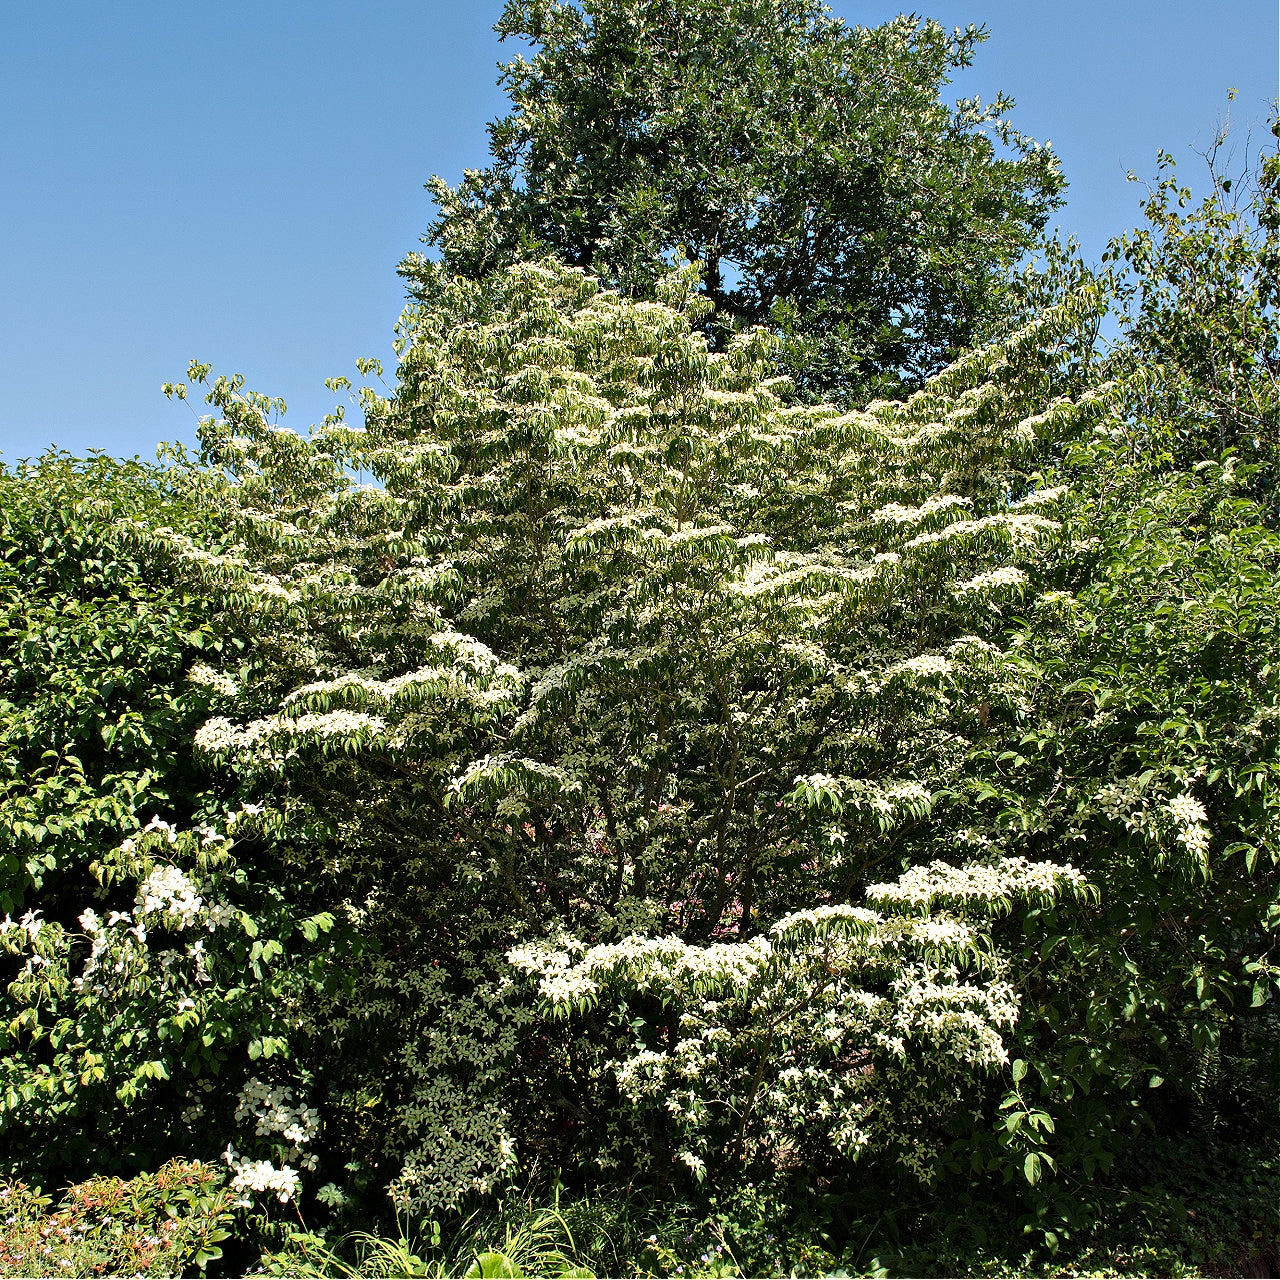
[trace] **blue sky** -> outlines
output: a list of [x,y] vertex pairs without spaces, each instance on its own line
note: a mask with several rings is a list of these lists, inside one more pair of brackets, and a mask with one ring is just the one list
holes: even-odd
[[[152,456],[159,440],[193,438],[191,412],[161,397],[160,383],[181,378],[194,356],[290,403],[287,423],[301,430],[333,406],[322,379],[351,371],[356,356],[389,358],[392,328],[403,298],[394,265],[414,246],[431,213],[423,182],[433,172],[452,180],[486,159],[484,123],[504,109],[493,68],[505,53],[490,30],[502,0],[256,0],[197,5],[149,0],[66,0],[8,6],[0,65],[0,456],[9,461],[56,446]],[[1277,0],[937,0],[918,9],[948,24],[985,23],[993,33],[953,93],[989,97],[1000,88],[1018,100],[1014,120],[1030,135],[1053,140],[1072,186],[1059,222],[1094,256],[1109,236],[1136,221],[1140,189],[1124,181],[1128,169],[1150,176],[1158,147],[1174,152],[1190,172],[1198,163],[1189,147],[1208,142],[1235,86],[1232,118],[1261,132],[1277,83]],[[878,0],[835,0],[831,9],[850,22],[876,23],[900,10]]]

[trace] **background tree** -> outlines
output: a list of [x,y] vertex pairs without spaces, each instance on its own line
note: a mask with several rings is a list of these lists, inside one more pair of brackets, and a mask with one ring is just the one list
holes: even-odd
[[[437,177],[428,184],[441,210],[425,237],[449,272],[474,278],[522,259],[550,253],[635,296],[652,296],[656,281],[683,255],[703,263],[705,294],[714,306],[706,329],[719,347],[735,329],[765,324],[785,336],[780,358],[803,394],[846,404],[912,386],[989,333],[1000,314],[1007,270],[1033,244],[1064,187],[1053,153],[1019,134],[1009,122],[1010,99],[945,105],[940,95],[952,70],[968,65],[984,33],[973,27],[949,35],[938,23],[902,17],[875,29],[849,28],[815,0],[581,0],[510,0],[496,28],[503,37],[529,40],[537,52],[506,64],[501,78],[515,109],[490,126],[492,163],[453,188]],[[415,255],[402,268],[420,297],[431,291],[434,273]]]
[[1144,203],[1145,224],[1115,241],[1103,257],[1123,340],[1107,353],[1107,374],[1125,377],[1135,398],[1134,409],[1150,426],[1147,453],[1181,469],[1234,452],[1249,493],[1261,500],[1270,525],[1280,520],[1274,469],[1280,449],[1280,327],[1277,323],[1277,302],[1280,297],[1280,158],[1264,149],[1255,153],[1252,137],[1241,142],[1222,130],[1204,156],[1210,191],[1198,204],[1179,175],[1172,155],[1160,153],[1158,178]]

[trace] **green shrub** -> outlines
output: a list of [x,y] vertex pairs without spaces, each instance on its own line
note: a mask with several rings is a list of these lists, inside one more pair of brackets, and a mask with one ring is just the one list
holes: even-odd
[[112,1177],[100,1177],[69,1187],[57,1209],[50,1209],[52,1198],[20,1182],[0,1183],[0,1277],[116,1275],[169,1276],[197,1268],[202,1271],[222,1254],[220,1242],[228,1238],[234,1194],[225,1186],[222,1170],[201,1163],[173,1160],[153,1174],[140,1174],[128,1182]]

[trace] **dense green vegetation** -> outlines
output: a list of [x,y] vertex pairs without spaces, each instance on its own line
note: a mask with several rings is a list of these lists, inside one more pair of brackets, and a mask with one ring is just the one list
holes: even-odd
[[[703,327],[716,347],[745,326],[768,325],[784,338],[778,355],[804,397],[849,404],[911,388],[992,330],[1008,307],[1008,270],[1031,247],[1064,186],[1052,150],[1021,135],[1010,121],[1010,101],[945,103],[941,93],[951,71],[969,64],[985,33],[903,18],[876,28],[849,28],[811,0],[690,0],[632,4],[603,0],[509,0],[496,31],[535,44],[536,58],[516,57],[502,73],[514,110],[490,126],[492,164],[452,188],[436,177],[429,185],[441,211],[426,236],[447,272],[477,279],[514,263],[552,255],[627,293],[649,296],[675,259],[701,262],[699,290],[713,305]],[[411,257],[403,271],[418,294],[430,297],[435,272],[425,260]]]
[[1055,162],[995,112],[943,107],[941,88],[979,41],[908,20],[850,33],[806,0],[741,0],[712,23],[701,0],[511,0],[499,30],[532,40],[538,54],[507,69],[514,114],[493,126],[493,166],[438,194],[437,261],[411,256],[395,383],[358,389],[359,426],[338,412],[305,435],[279,425],[279,403],[197,363],[173,396],[206,395],[198,456],[172,450],[163,467],[52,455],[0,474],[0,677],[4,1028],[0,1274],[36,1274],[264,1267],[272,1274],[1220,1274],[1274,1265],[1280,1232],[1280,792],[1280,518],[1274,484],[1279,406],[1280,162],[1271,143],[1194,204],[1166,156],[1140,228],[1091,268],[1057,246],[1015,274],[1060,190]]

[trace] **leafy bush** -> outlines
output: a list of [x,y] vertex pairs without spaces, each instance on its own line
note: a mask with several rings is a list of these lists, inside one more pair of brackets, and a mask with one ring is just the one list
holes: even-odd
[[0,1183],[0,1211],[5,1221],[0,1230],[0,1276],[62,1275],[77,1276],[118,1275],[171,1276],[195,1267],[202,1271],[223,1254],[219,1244],[229,1236],[232,1196],[219,1169],[196,1162],[171,1161],[153,1174],[141,1174],[129,1181],[101,1176],[69,1188],[58,1207],[50,1210],[51,1198],[19,1182]]
[[[171,579],[166,566],[127,534],[132,520],[199,533],[204,517],[176,493],[170,474],[136,464],[53,455],[1,475],[4,623],[0,710],[6,727],[0,817],[7,829],[7,913],[0,925],[0,961],[6,968],[4,1033],[11,1044],[0,1069],[0,1119],[11,1176],[79,1179],[98,1169],[130,1172],[178,1156],[217,1156],[205,1137],[214,1118],[223,1141],[252,1145],[258,1134],[238,1135],[235,1116],[265,1132],[250,1063],[278,1052],[281,1002],[309,983],[332,981],[324,955],[309,954],[300,971],[278,977],[270,966],[295,926],[314,941],[332,920],[303,918],[266,886],[249,886],[230,858],[227,827],[238,814],[220,801],[192,746],[195,731],[208,715],[220,681],[208,658],[235,670],[244,650],[229,621]],[[278,1142],[271,1154],[301,1156],[300,1143]]]

